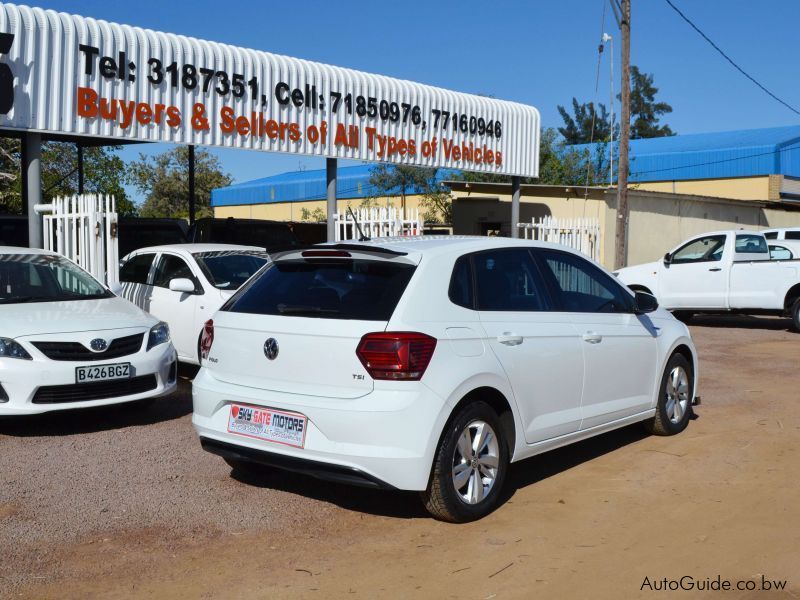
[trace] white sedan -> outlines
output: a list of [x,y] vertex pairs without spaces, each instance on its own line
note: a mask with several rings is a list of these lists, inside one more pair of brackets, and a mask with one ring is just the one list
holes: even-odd
[[120,271],[120,288],[118,293],[146,311],[169,324],[173,341],[180,361],[199,365],[198,345],[203,325],[245,281],[270,260],[263,248],[222,244],[176,244],[143,248],[136,250],[123,259]]
[[303,472],[319,478],[374,487],[420,491],[427,509],[439,519],[466,522],[483,516],[498,506],[509,463],[640,421],[656,434],[669,435],[682,431],[690,421],[698,376],[697,353],[687,328],[646,293],[633,294],[600,266],[564,247],[522,240],[428,236],[320,246],[280,253],[207,322],[201,342],[202,367],[193,383],[193,423],[204,448],[241,469],[256,463]]
[[0,415],[16,415],[40,413],[55,410],[83,408],[153,398],[171,393],[175,389],[177,362],[167,326],[124,299],[118,297],[68,259],[54,253],[24,248],[0,247]]

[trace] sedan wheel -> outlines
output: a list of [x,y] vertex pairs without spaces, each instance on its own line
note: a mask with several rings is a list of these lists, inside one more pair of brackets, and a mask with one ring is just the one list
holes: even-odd
[[689,394],[689,379],[685,369],[681,366],[676,366],[670,371],[667,381],[665,393],[666,395],[666,413],[672,423],[678,425],[683,419],[684,413],[687,411],[690,403]]
[[422,495],[426,508],[436,518],[452,522],[465,522],[478,519],[490,513],[498,504],[509,461],[508,443],[496,413],[488,404],[478,401],[462,407],[454,414],[443,433],[436,455],[428,488]]

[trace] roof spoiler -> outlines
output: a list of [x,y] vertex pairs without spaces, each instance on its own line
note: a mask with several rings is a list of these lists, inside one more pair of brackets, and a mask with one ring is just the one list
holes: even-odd
[[371,254],[380,255],[388,258],[406,256],[408,253],[375,246],[360,244],[350,244],[344,243],[330,244],[326,244],[304,245],[299,245],[290,249],[283,250],[278,252],[270,253],[271,259],[276,260],[291,254],[300,253],[311,250],[326,250],[350,252],[355,252],[363,254]]

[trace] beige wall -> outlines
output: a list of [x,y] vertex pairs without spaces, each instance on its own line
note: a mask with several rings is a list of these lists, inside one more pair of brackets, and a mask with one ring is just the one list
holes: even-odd
[[[220,218],[230,217],[290,221],[301,221],[303,208],[313,213],[319,208],[325,215],[328,203],[324,200],[313,200],[315,201],[292,202],[286,202],[232,206],[214,207],[214,216]],[[358,198],[354,199],[337,199],[337,211],[341,213],[346,211],[348,206],[355,210],[362,205],[363,199]],[[372,206],[389,206],[400,207],[401,201],[399,197],[374,199]],[[406,208],[415,209],[420,206],[420,196],[406,196]]]
[[654,191],[667,193],[682,194],[745,200],[779,200],[780,181],[781,175],[767,175],[758,177],[747,177],[723,179],[692,180],[649,182],[632,184],[630,188],[645,191]]
[[[652,193],[632,190],[629,194],[630,219],[628,246],[628,265],[656,260],[690,236],[714,230],[748,228],[758,230],[771,227],[800,226],[800,212],[770,208],[734,200],[714,199]],[[608,268],[613,268],[616,213],[616,190],[591,190],[585,200],[579,188],[573,188],[570,193],[554,193],[558,188],[549,188],[550,195],[521,195],[520,220],[526,222],[546,216],[560,218],[593,217],[599,219],[601,231],[601,263]],[[501,221],[507,230],[511,215],[509,194],[483,195],[472,193],[455,193],[453,225],[454,234],[480,234],[482,225]]]

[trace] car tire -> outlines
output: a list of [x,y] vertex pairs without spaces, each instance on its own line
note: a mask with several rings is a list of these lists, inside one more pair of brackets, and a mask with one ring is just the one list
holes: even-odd
[[456,523],[473,521],[481,518],[492,512],[499,504],[509,462],[508,444],[497,414],[488,404],[480,401],[466,405],[458,410],[450,420],[439,442],[428,487],[422,494],[424,505],[431,515],[440,520]]
[[645,422],[646,429],[652,434],[665,436],[678,434],[686,428],[691,417],[694,385],[692,367],[685,357],[677,353],[672,355],[666,366],[659,389],[659,393],[655,417]]
[[800,297],[793,302],[791,309],[791,316],[793,327],[796,332],[800,332]]

